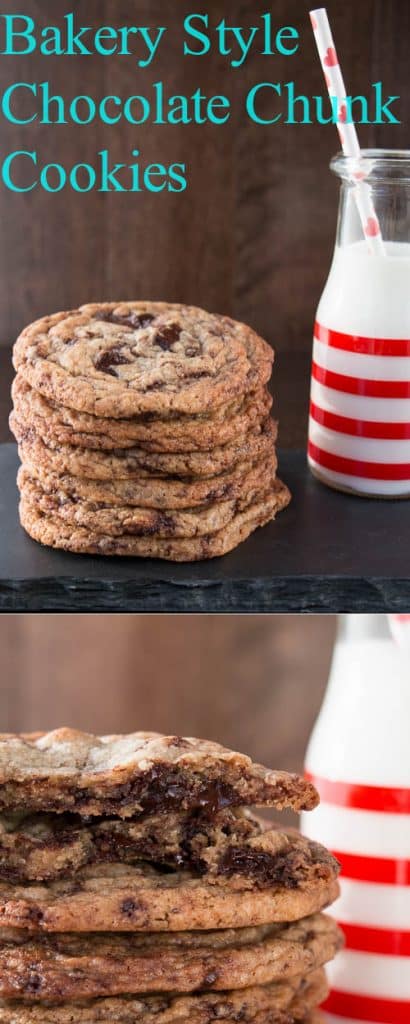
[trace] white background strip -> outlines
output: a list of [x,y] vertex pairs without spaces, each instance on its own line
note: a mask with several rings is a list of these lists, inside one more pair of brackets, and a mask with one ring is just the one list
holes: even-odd
[[409,819],[407,815],[391,814],[340,807],[322,802],[313,813],[304,816],[303,827],[305,834],[332,849],[365,856],[370,855],[382,857],[410,859],[410,836]]
[[309,436],[311,441],[318,446],[334,454],[349,458],[380,463],[384,462],[393,463],[410,463],[410,439],[404,440],[384,440],[356,437],[321,427],[311,416],[309,426]]
[[388,496],[402,494],[408,497],[410,490],[409,481],[384,481],[372,479],[365,479],[356,477],[346,474],[336,473],[326,468],[325,470],[309,456],[310,463],[315,466],[318,475],[325,473],[327,482],[332,482],[336,485],[340,485],[344,488],[348,488],[368,494],[384,495]]
[[335,961],[328,966],[328,976],[332,987],[342,991],[353,992],[384,999],[393,998],[410,1002],[410,958],[371,954],[347,950],[340,952]]
[[342,351],[322,343],[314,338],[313,355],[314,361],[319,365],[334,372],[365,379],[376,380],[410,380],[410,357],[404,357],[372,356]]
[[410,887],[397,886],[358,882],[345,878],[341,878],[341,897],[332,905],[331,914],[338,920],[342,922],[359,924],[388,929],[409,930],[410,914]]
[[[312,378],[311,387],[311,400],[320,407],[337,413],[337,414],[361,420],[368,420],[376,422],[391,422],[394,418],[394,422],[410,422],[410,399],[385,399],[365,397],[349,394],[326,387]],[[392,412],[394,408],[394,417]]]

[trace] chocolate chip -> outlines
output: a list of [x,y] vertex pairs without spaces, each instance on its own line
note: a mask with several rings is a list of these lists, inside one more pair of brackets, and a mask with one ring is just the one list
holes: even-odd
[[35,923],[40,923],[43,918],[43,912],[37,907],[33,906],[28,908],[26,912],[26,916],[28,921]]
[[213,815],[222,809],[233,805],[238,802],[236,793],[230,785],[217,779],[208,783],[204,783],[199,791],[197,801],[197,806],[201,807],[207,814]]
[[147,313],[143,313],[139,314],[134,311],[131,311],[127,314],[116,314],[112,311],[106,311],[102,310],[96,314],[95,320],[96,319],[111,323],[130,327],[135,329],[144,328],[150,325],[155,319],[154,315]]
[[160,329],[155,336],[154,344],[166,351],[171,350],[174,343],[179,340],[182,329],[179,324],[171,324]]
[[121,904],[120,908],[122,913],[131,918],[138,909],[143,909],[141,904],[135,901],[131,898],[126,898]]
[[218,866],[218,873],[223,876],[230,877],[235,874],[243,875],[253,878],[256,885],[278,885],[283,886],[287,889],[296,889],[300,883],[300,869],[304,867],[298,863],[298,855],[291,853],[270,854],[261,850],[237,847],[231,847],[221,857]]
[[142,329],[150,325],[154,321],[155,317],[151,314],[147,313],[141,314],[136,314],[135,312],[131,312],[126,316],[117,318],[117,322],[126,325],[130,326],[136,329],[140,328]]
[[[165,529],[173,533],[175,529],[175,519],[170,515],[164,514],[166,513],[158,512],[157,519],[156,528],[153,532],[158,532],[158,529]],[[176,746],[176,745],[180,746],[184,745],[182,743],[174,744],[172,745]]]
[[96,370],[107,373],[113,376],[117,376],[113,367],[119,365],[128,363],[129,361],[126,355],[122,353],[118,347],[114,347],[111,349],[104,352],[99,356],[97,358],[94,364]]
[[27,982],[24,985],[24,990],[29,993],[35,993],[41,990],[43,984],[43,980],[39,974],[33,973],[29,975]]

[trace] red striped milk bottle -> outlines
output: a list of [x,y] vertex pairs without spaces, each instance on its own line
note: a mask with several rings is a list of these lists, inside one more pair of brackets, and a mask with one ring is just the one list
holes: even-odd
[[361,174],[369,188],[383,235],[383,251],[373,249],[364,238],[355,196],[355,176],[358,172],[353,160],[339,155],[330,166],[342,179],[341,200],[336,245],[330,273],[317,311],[314,334],[309,425],[308,460],[313,474],[330,486],[368,496],[410,496],[410,151],[376,151],[364,150]]
[[306,771],[319,790],[322,805],[311,814],[302,816],[302,829],[306,835],[325,844],[341,861],[341,897],[330,910],[345,932],[346,946],[329,970],[331,992],[324,1009],[331,1024],[410,1024],[410,648],[395,643],[386,616],[342,616],[334,652],[327,693],[307,750]]

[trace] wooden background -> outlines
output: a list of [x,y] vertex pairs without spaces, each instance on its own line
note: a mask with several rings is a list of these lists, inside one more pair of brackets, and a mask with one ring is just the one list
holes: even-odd
[[0,617],[0,731],[49,729],[64,724],[100,733],[146,729],[210,737],[245,751],[272,766],[301,769],[307,740],[319,707],[327,679],[335,626],[334,616],[184,616],[12,615]]
[[[0,338],[9,345],[23,325],[37,316],[91,300],[138,297],[188,301],[247,320],[280,349],[310,349],[312,316],[328,269],[336,222],[337,186],[326,166],[337,145],[335,126],[255,126],[242,114],[243,98],[251,86],[261,81],[285,82],[294,79],[303,94],[323,93],[324,87],[304,0],[274,0],[269,6],[276,26],[297,25],[302,37],[300,52],[292,58],[254,56],[238,71],[232,71],[223,57],[181,59],[182,20],[187,13],[208,10],[214,25],[224,16],[234,25],[256,25],[268,5],[250,0],[105,0],[78,0],[74,6],[79,25],[166,25],[170,28],[162,51],[150,69],[138,70],[133,58],[0,58],[0,86],[2,90],[15,81],[40,82],[49,79],[54,91],[70,99],[80,91],[98,97],[110,92],[125,96],[138,91],[149,94],[151,83],[163,79],[169,92],[190,94],[199,84],[205,94],[225,93],[232,99],[235,115],[227,126],[151,127],[132,128],[124,124],[114,127],[12,127],[2,122],[2,156],[16,149],[37,149],[42,164],[56,159],[67,165],[93,160],[100,149],[109,148],[113,160],[128,162],[132,149],[138,147],[145,161],[187,162],[191,186],[185,194],[77,194],[68,190],[54,197],[39,190],[20,197],[0,186]],[[362,145],[408,146],[408,62],[410,7],[408,0],[327,0],[349,91],[368,94],[372,82],[383,79],[386,94],[401,94],[402,127],[361,128]],[[42,25],[55,24],[69,8],[64,0],[25,0],[24,11]]]

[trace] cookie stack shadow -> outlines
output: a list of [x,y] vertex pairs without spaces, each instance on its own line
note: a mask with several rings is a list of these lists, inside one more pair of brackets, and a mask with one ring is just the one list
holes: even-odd
[[102,739],[63,728],[47,735],[0,737],[0,1024],[155,1024],[210,1024],[216,1020],[254,1024],[318,1024],[317,1008],[328,993],[324,965],[333,958],[342,942],[337,924],[321,911],[338,895],[338,864],[324,848],[293,832],[265,826],[247,809],[250,805],[312,809],[318,798],[311,784],[289,773],[270,771],[214,743],[145,733]]
[[15,344],[14,359],[17,375],[13,385],[13,412],[9,423],[17,440],[22,464],[18,477],[21,523],[32,538],[44,544],[74,552],[163,558],[174,561],[193,561],[225,554],[247,538],[252,531],[271,520],[290,500],[289,490],[277,477],[276,447],[277,425],[271,417],[272,400],[267,389],[273,362],[273,350],[247,326],[191,307],[151,303],[87,305],[78,310],[47,317],[26,328]]

